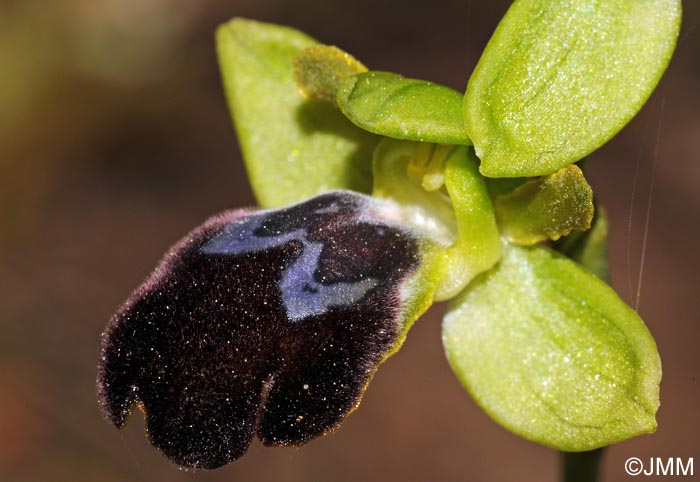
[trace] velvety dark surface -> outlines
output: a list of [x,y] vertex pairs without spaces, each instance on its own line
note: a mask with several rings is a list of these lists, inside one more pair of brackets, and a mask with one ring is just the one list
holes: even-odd
[[[514,436],[491,421],[460,386],[446,362],[441,343],[441,305],[430,311],[412,327],[402,348],[379,369],[356,412],[331,436],[316,438],[302,448],[267,449],[253,442],[245,457],[216,471],[181,471],[147,441],[138,409],[121,432],[105,421],[96,402],[95,380],[101,337],[107,319],[149,273],[172,242],[216,212],[254,204],[221,87],[214,51],[213,33],[216,26],[236,15],[294,26],[351,53],[369,67],[442,83],[462,92],[482,50],[510,1],[440,0],[427,1],[359,0],[352,2],[332,0],[2,0],[0,4],[0,310],[0,480],[4,482],[314,482],[511,482],[553,482],[558,479],[557,452]],[[611,283],[627,302],[636,306],[639,268],[645,267],[637,308],[657,341],[664,370],[657,432],[609,447],[602,461],[603,482],[627,481],[623,465],[627,457],[697,457],[700,452],[700,334],[699,271],[700,153],[700,1],[687,0],[678,50],[652,99],[620,134],[588,158],[587,177],[610,216]],[[646,230],[647,237],[645,262],[640,259]]]
[[[333,429],[356,406],[371,376],[395,343],[400,330],[398,286],[417,269],[418,245],[410,235],[369,215],[367,199],[350,193],[331,193],[287,209],[257,213],[233,210],[208,220],[173,247],[154,272],[113,317],[105,333],[98,382],[102,408],[114,424],[122,428],[134,403],[142,407],[147,417],[147,430],[152,443],[178,464],[189,467],[216,468],[244,455],[255,433],[265,445],[298,445]],[[321,308],[299,318],[290,311],[318,305],[317,298],[322,298]]]

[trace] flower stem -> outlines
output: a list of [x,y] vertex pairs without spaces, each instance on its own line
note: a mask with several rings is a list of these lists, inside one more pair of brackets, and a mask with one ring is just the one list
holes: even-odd
[[561,452],[561,482],[596,482],[598,479],[600,462],[603,454],[603,447],[592,451],[574,453],[570,452]]

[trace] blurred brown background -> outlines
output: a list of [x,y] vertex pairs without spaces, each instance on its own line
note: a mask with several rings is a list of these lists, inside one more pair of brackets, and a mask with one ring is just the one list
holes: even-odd
[[[513,436],[490,421],[460,387],[444,359],[440,339],[441,306],[417,323],[401,352],[386,363],[372,383],[359,410],[334,434],[314,441],[302,449],[265,449],[255,442],[244,459],[210,473],[181,472],[147,443],[139,413],[122,432],[102,420],[96,403],[94,383],[101,331],[111,313],[147,274],[170,244],[211,214],[229,207],[253,204],[219,81],[213,42],[214,27],[236,15],[296,26],[327,43],[338,44],[372,67],[436,81],[462,90],[479,55],[509,1],[434,0],[419,2],[312,0],[0,0],[0,391],[0,481],[402,481],[556,481],[557,453]],[[611,447],[604,461],[605,481],[624,480],[623,462],[628,456],[695,456],[700,466],[700,309],[698,305],[699,270],[700,142],[700,2],[687,1],[680,43],[670,68],[648,105],[618,137],[591,156],[588,178],[607,207],[612,221],[611,251],[613,283],[625,300],[635,305],[644,228],[649,230],[639,309],[658,342],[665,369],[658,432]],[[648,225],[645,219],[652,179],[654,184]]]

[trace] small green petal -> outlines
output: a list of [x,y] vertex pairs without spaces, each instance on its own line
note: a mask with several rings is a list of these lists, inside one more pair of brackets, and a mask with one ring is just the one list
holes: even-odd
[[342,79],[349,76],[365,72],[369,69],[351,55],[334,46],[322,45],[316,45],[303,50],[294,60],[294,77],[304,96],[308,99],[322,99],[335,104],[338,90]]
[[604,281],[609,283],[608,260],[608,237],[609,225],[606,211],[602,205],[595,203],[595,212],[590,230],[583,232],[574,232],[562,240],[562,242],[553,246],[558,251],[582,265]]
[[529,178],[485,178],[487,188],[491,197],[495,200],[498,196],[507,194],[513,191],[513,190],[526,182]]
[[672,55],[680,27],[681,0],[516,0],[497,27],[469,81],[464,101],[464,118],[467,131],[482,162],[481,173],[490,177],[517,177],[546,175],[579,160],[602,145],[622,128],[639,110],[656,86]]
[[530,440],[564,451],[585,451],[654,431],[656,427],[655,414],[659,405],[660,359],[653,339],[641,319],[602,281],[570,260],[543,246],[527,248],[506,245],[503,258],[496,268],[480,277],[457,299],[450,303],[443,325],[443,341],[450,364],[464,386],[482,408],[504,427]]
[[296,30],[285,27],[237,18],[221,26],[217,32],[217,45],[224,86],[253,190],[260,205],[264,207],[283,206],[329,190],[340,189],[369,192],[371,185],[371,156],[378,139],[349,122],[333,105],[320,100],[306,101],[293,78],[293,63],[296,56],[305,49],[316,44],[315,40]]
[[393,138],[447,144],[472,145],[467,135],[462,118],[462,95],[451,88],[423,80],[408,79],[394,73],[374,71],[342,79],[337,96],[338,104],[345,115],[355,124],[368,131]]
[[592,189],[584,178],[583,173],[577,166],[571,165],[549,175],[524,183],[508,194],[497,196],[495,204],[496,214],[501,232],[510,242],[520,245],[530,245],[547,239],[556,240],[576,230],[584,231],[590,228],[594,212]]

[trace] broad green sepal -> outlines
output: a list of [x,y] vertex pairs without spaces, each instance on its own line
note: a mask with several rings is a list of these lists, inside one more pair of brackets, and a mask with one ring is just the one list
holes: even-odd
[[372,71],[342,79],[337,96],[337,102],[344,114],[354,123],[365,130],[392,138],[447,144],[472,145],[466,133],[462,117],[462,95],[451,88],[423,80],[405,78],[397,74],[387,72]]
[[264,207],[283,206],[329,190],[340,189],[369,192],[371,185],[371,157],[378,138],[351,124],[333,105],[323,101],[306,101],[296,85],[293,75],[293,60],[302,50],[316,44],[315,40],[294,29],[242,19],[234,19],[217,30],[217,48],[226,93],[253,190],[260,205]]
[[497,27],[469,81],[464,101],[464,117],[467,132],[474,143],[477,154],[482,161],[481,173],[490,177],[514,177],[547,175],[578,160],[602,145],[622,128],[638,111],[656,86],[672,55],[680,27],[681,0],[580,0],[516,0]]
[[507,194],[496,197],[495,205],[496,215],[501,232],[510,242],[520,245],[529,245],[549,239],[556,240],[569,234],[574,230],[585,231],[590,228],[594,213],[593,193],[580,168],[574,165],[570,165],[552,174],[526,182]]
[[653,339],[641,319],[602,281],[570,260],[543,246],[525,248],[508,245],[498,266],[475,280],[459,298],[451,302],[443,324],[443,341],[450,364],[464,386],[482,408],[504,427],[525,438],[564,451],[585,451],[654,431],[656,427],[655,414],[659,405],[660,359]]
[[303,95],[309,99],[322,99],[335,104],[338,90],[342,79],[349,76],[365,72],[369,69],[351,55],[334,46],[322,45],[316,45],[303,50],[294,60],[294,77]]

